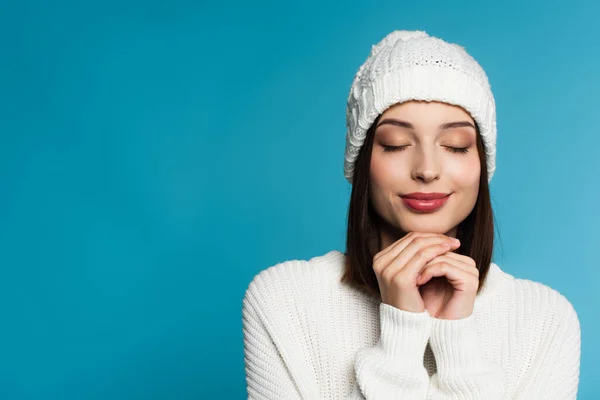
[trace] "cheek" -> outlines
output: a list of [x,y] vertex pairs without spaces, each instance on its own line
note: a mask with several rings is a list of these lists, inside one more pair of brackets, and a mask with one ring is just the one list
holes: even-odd
[[401,171],[406,171],[406,168],[399,163],[400,158],[388,157],[376,154],[373,154],[371,159],[370,170],[370,177],[373,184],[380,186],[385,186],[388,182],[393,182],[397,183],[401,176]]
[[465,189],[472,188],[478,189],[481,169],[479,158],[475,156],[473,156],[459,162],[452,163],[448,172],[449,172],[455,182]]

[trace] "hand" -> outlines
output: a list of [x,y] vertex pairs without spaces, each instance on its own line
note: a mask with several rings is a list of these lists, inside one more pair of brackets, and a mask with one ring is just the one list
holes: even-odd
[[474,303],[479,285],[479,271],[476,266],[475,262],[472,258],[449,251],[429,261],[417,279],[417,283],[426,308],[432,317],[443,319],[460,319],[465,318],[472,314]]
[[[411,232],[375,255],[373,261],[373,268],[377,278],[381,294],[382,302],[403,310],[417,313],[425,311],[425,304],[421,296],[417,282],[417,277],[427,264],[436,257],[446,253],[459,245],[446,235],[431,233]],[[428,275],[424,275],[423,283],[429,280]],[[431,269],[429,273],[434,273],[436,269]]]

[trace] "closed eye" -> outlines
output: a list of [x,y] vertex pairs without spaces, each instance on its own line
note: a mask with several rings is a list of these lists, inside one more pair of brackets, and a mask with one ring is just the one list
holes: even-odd
[[[384,146],[384,152],[395,152],[404,150],[409,145],[399,146],[394,146],[382,145],[383,148]],[[464,154],[468,152],[468,147],[460,148],[445,146],[450,152]]]
[[468,152],[468,147],[461,148],[451,147],[446,147],[450,150],[449,151],[456,153],[460,153],[463,154]]
[[408,147],[407,145],[403,146],[394,146],[382,145],[384,148],[384,152],[392,152],[404,150],[407,146]]

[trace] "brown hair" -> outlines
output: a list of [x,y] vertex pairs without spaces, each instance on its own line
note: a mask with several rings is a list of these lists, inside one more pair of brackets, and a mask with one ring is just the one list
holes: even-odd
[[[380,290],[373,267],[373,257],[380,251],[381,241],[379,226],[382,222],[379,216],[373,208],[369,196],[370,167],[375,128],[381,116],[381,113],[376,119],[367,132],[366,137],[357,157],[353,177],[351,194],[348,214],[345,267],[341,281],[375,296],[380,298]],[[481,171],[478,197],[471,213],[458,226],[456,235],[462,244],[458,249],[454,250],[457,254],[466,255],[474,260],[479,271],[479,293],[487,276],[492,258],[494,239],[494,218],[490,196],[486,163],[486,156],[478,125],[476,124],[477,147],[480,158]]]

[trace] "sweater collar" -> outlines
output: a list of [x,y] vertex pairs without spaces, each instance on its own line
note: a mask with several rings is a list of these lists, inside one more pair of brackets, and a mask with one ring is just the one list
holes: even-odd
[[480,308],[490,300],[495,297],[505,288],[508,283],[512,282],[515,278],[501,269],[496,263],[492,262],[491,261],[489,270],[482,287],[475,300],[474,308]]

